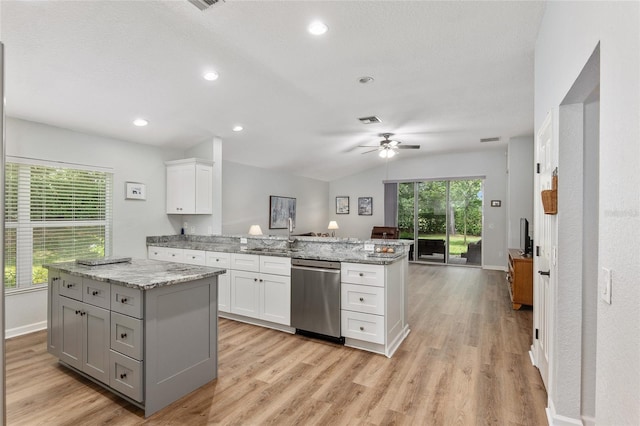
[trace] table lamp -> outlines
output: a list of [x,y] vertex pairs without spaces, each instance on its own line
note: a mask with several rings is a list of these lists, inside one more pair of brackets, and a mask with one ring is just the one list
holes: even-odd
[[330,221],[328,227],[329,230],[332,230],[332,237],[335,237],[335,230],[338,229],[339,229],[339,227],[336,221]]
[[248,233],[250,235],[263,235],[261,228],[259,225],[251,225],[249,230]]

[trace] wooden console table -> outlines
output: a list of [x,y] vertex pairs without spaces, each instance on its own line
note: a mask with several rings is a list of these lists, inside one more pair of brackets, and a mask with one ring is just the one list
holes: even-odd
[[524,257],[519,249],[508,249],[509,271],[507,277],[509,291],[513,309],[520,309],[523,304],[528,305],[533,305],[533,260],[532,256]]

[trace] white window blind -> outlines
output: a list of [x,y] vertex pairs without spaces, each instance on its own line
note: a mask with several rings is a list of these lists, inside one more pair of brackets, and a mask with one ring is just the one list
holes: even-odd
[[111,253],[111,229],[112,173],[58,165],[28,164],[8,161],[5,168],[5,285],[7,289],[21,288],[47,283],[47,271],[42,264],[86,258],[102,257]]

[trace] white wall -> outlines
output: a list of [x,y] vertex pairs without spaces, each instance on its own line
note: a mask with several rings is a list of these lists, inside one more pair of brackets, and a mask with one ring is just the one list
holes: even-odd
[[300,233],[325,231],[328,223],[328,201],[329,183],[316,180],[224,161],[222,174],[223,190],[222,234],[233,235],[246,234],[251,224],[259,224],[264,234],[279,235],[287,235],[287,229],[269,230],[269,204],[271,195],[296,198],[296,228],[293,233]]
[[[173,233],[173,229],[166,214],[165,199],[165,170],[164,161],[180,157],[181,152],[164,148],[159,148],[76,132],[43,124],[7,117],[6,127],[7,155],[107,167],[113,169],[113,186],[114,190],[113,211],[113,255],[146,257],[146,236]],[[6,324],[7,336],[23,331],[29,331],[23,327],[32,327],[36,324],[46,324],[46,292],[6,294]],[[146,183],[147,201],[124,200],[124,188],[127,181]]]
[[[371,236],[371,227],[384,224],[383,180],[443,179],[467,177],[485,177],[484,186],[484,218],[483,257],[485,267],[501,269],[506,268],[507,261],[506,193],[506,170],[507,164],[505,148],[497,148],[483,151],[435,155],[412,156],[411,152],[403,151],[388,163],[388,169],[383,159],[379,167],[351,176],[330,182],[330,212],[329,219],[337,221],[340,228],[337,235],[367,239]],[[373,216],[359,216],[357,210],[357,197],[373,196]],[[350,196],[350,213],[346,215],[335,215],[335,196]],[[489,206],[490,200],[502,200],[502,207],[497,208]]]
[[[597,424],[640,425],[640,301],[640,289],[637,278],[640,274],[640,207],[638,161],[640,157],[640,129],[638,123],[640,109],[640,2],[548,2],[536,45],[535,64],[535,128],[538,129],[550,109],[559,105],[600,41],[600,143],[599,154],[600,186],[599,191],[598,270],[604,267],[613,271],[612,305],[597,300],[597,320],[595,414]],[[574,358],[574,353],[555,353],[561,366]],[[562,176],[562,168],[569,165],[559,164],[559,175]],[[559,226],[562,227],[562,212],[559,211]],[[561,416],[563,407],[555,407]],[[583,315],[579,309],[574,315]],[[573,161],[583,161],[581,156]],[[559,245],[567,243],[560,240]]]
[[532,237],[533,215],[533,192],[534,160],[533,153],[534,141],[533,136],[520,136],[522,137],[511,138],[508,143],[508,188],[507,207],[508,213],[507,222],[508,232],[507,239],[509,248],[516,248],[520,247],[520,218],[527,218],[530,224],[529,232]]

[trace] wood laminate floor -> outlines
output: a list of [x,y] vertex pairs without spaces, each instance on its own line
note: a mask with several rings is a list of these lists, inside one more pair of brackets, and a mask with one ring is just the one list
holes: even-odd
[[58,365],[55,358],[46,353],[46,332],[39,332],[7,340],[7,418],[9,425],[192,425],[225,424],[323,425],[354,424],[380,425],[395,424],[426,425],[545,425],[546,393],[538,372],[531,364],[528,352],[531,342],[532,310],[512,311],[503,273],[474,268],[410,265],[409,314],[411,333],[392,358],[224,319],[219,322],[219,378],[145,420],[142,411],[87,380]]

